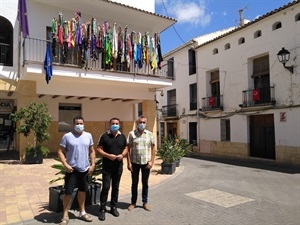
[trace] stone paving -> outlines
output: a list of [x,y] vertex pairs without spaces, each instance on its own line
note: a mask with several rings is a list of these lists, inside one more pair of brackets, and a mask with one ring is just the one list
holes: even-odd
[[[149,203],[153,211],[148,212],[142,209],[140,195],[137,207],[131,211],[127,210],[130,200],[130,179],[126,179],[128,171],[124,171],[121,185],[122,189],[118,207],[120,217],[113,217],[110,213],[106,213],[106,221],[98,221],[98,205],[88,207],[87,211],[93,216],[93,222],[87,223],[76,218],[78,212],[70,210],[70,225],[95,224],[110,224],[139,225],[143,224],[156,225],[182,224],[189,225],[300,225],[300,167],[287,167],[271,162],[261,161],[257,163],[232,160],[217,160],[200,157],[186,157],[181,160],[181,164],[173,175],[163,175],[158,173],[160,161],[156,163],[156,167],[152,172],[150,179]],[[53,171],[49,169],[52,162],[47,160],[44,164],[48,171],[44,172],[42,177],[41,172],[31,173],[39,167],[24,165],[10,165],[0,164],[1,178],[0,188],[6,199],[1,198],[1,224],[21,225],[58,224],[61,218],[62,214],[47,211],[48,197],[48,180],[53,178]],[[33,177],[41,182],[34,182],[28,187],[17,180],[25,182]],[[13,190],[8,190],[2,185],[4,179],[6,185],[11,182],[14,186]],[[17,194],[22,201],[13,196]],[[3,176],[4,170],[7,174]]]

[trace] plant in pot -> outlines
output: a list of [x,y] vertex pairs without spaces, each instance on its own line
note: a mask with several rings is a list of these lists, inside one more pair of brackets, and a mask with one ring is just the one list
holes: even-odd
[[158,148],[157,153],[158,158],[162,160],[161,167],[161,173],[166,174],[172,174],[175,172],[176,166],[176,160],[179,156],[178,155],[179,152],[176,149],[176,141],[175,137],[169,135],[168,137],[163,139],[162,145]]
[[[95,169],[93,172],[88,178],[89,185],[88,190],[86,193],[86,199],[85,204],[86,206],[98,204],[100,203],[101,178],[102,177],[98,176],[102,174],[102,158],[97,158],[95,164]],[[62,183],[61,185],[49,187],[49,208],[56,212],[61,212],[63,209],[63,204],[64,186]],[[54,175],[59,176],[49,181],[49,184],[54,184],[52,183],[64,181],[65,173],[66,173],[65,169],[63,165],[58,158],[54,158],[59,162],[50,166],[59,171]],[[72,195],[72,200],[70,205],[70,209],[78,209],[77,194],[77,189],[75,189]]]
[[180,139],[179,137],[175,139],[175,148],[178,153],[175,155],[177,155],[176,162],[176,166],[177,168],[180,164],[180,162],[181,158],[188,154],[192,152],[192,144],[189,143],[188,140],[184,139]]
[[33,136],[33,142],[28,145],[25,152],[25,163],[43,163],[43,157],[47,156],[49,152],[49,149],[43,146],[42,147],[42,143],[50,138],[50,134],[48,133],[48,129],[51,123],[52,118],[48,111],[47,103],[38,103],[32,102],[27,108],[23,107],[14,113],[11,114],[11,119],[15,122],[20,122],[20,125],[16,127],[16,131],[21,134],[22,134],[27,138],[32,132]]

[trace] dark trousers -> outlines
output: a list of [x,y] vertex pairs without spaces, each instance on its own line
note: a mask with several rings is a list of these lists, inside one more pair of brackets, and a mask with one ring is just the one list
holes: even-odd
[[142,179],[142,201],[143,203],[147,203],[148,201],[148,182],[150,173],[150,169],[148,169],[146,168],[147,164],[141,165],[133,163],[132,164],[132,171],[131,175],[132,177],[132,181],[131,194],[132,192],[131,203],[136,205],[138,193],[139,173],[141,169]]
[[102,188],[100,196],[100,209],[105,209],[108,197],[108,193],[110,189],[110,184],[112,188],[111,195],[111,199],[110,206],[115,208],[118,201],[119,190],[119,186],[123,170],[123,166],[122,164],[120,165],[103,169],[102,176]]

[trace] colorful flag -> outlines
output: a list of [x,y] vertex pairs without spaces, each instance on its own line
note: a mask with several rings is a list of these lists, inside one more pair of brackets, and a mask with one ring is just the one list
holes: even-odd
[[20,24],[21,31],[23,35],[23,38],[27,38],[25,37],[29,36],[28,18],[27,11],[27,0],[19,0],[18,3],[18,13],[17,18]]
[[46,78],[45,76],[47,84],[48,84],[51,79],[52,75],[52,59],[50,43],[48,41],[47,46],[46,53],[44,63],[44,68],[46,72]]

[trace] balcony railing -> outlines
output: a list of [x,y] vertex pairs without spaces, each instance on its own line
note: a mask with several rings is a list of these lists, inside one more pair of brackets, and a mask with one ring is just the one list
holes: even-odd
[[273,105],[276,103],[274,90],[274,86],[270,86],[272,87],[255,88],[255,89],[244,90],[242,93],[243,103],[239,106],[244,107],[251,107],[260,106]]
[[162,106],[162,116],[165,117],[178,117],[178,111],[177,104],[173,105],[170,105]]
[[85,50],[77,48],[78,46],[73,47],[69,47],[66,42],[63,45],[45,40],[38,39],[32,38],[26,38],[23,44],[24,62],[43,63],[45,58],[47,43],[51,43],[51,51],[53,58],[53,65],[65,66],[85,69],[88,70],[96,70],[119,71],[136,74],[137,75],[150,75],[162,77],[167,77],[166,67],[164,66],[160,69],[152,69],[150,63],[144,63],[140,69],[138,65],[133,59],[128,61],[125,59],[121,59],[119,58],[106,62],[106,53],[104,50],[98,49],[91,50],[90,48]]
[[219,96],[213,96],[202,98],[202,111],[208,111],[219,110],[223,110],[223,96],[221,95]]
[[12,55],[13,53],[12,49],[12,45],[6,44],[4,43],[0,43],[0,65],[8,66],[12,66],[13,64],[13,59]]

